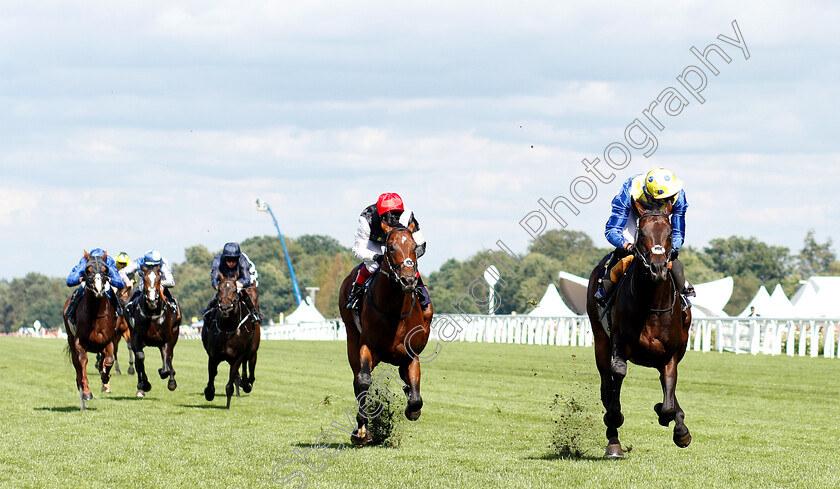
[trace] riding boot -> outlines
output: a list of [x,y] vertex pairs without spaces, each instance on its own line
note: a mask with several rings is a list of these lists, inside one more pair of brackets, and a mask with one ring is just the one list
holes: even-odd
[[364,285],[353,282],[351,289],[348,296],[348,301],[344,308],[350,309],[357,310],[361,304],[361,300],[360,300],[363,295]]
[[83,295],[83,287],[78,287],[71,296],[70,300],[65,311],[65,317],[67,318],[69,325],[72,334],[75,335],[77,331],[77,327],[76,323],[75,312],[79,302]]
[[421,308],[424,310],[428,308],[428,307],[431,302],[431,298],[427,288],[425,285],[421,285],[416,288],[416,292],[420,301]]
[[124,311],[121,303],[119,299],[115,293],[107,293],[108,297],[111,304],[115,311],[117,317],[123,316],[125,311]]
[[599,286],[595,293],[594,297],[599,306],[605,307],[606,302],[610,295],[614,286],[613,282],[610,280],[609,276],[605,276],[599,280]]

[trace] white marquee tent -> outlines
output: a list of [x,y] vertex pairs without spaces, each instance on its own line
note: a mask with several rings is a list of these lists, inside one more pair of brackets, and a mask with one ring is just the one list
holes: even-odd
[[548,316],[553,317],[574,316],[578,315],[565,304],[560,295],[555,284],[549,284],[543,296],[538,305],[535,309],[528,313],[529,316]]

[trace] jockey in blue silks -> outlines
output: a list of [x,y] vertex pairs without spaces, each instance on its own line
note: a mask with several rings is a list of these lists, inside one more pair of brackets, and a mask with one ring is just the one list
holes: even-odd
[[[150,267],[160,265],[160,282],[163,287],[164,297],[169,304],[174,314],[178,313],[179,306],[177,300],[171,295],[170,288],[175,286],[175,280],[171,268],[167,259],[163,257],[159,251],[153,249],[147,251],[143,256],[130,263],[120,271],[127,276],[131,276],[136,273],[139,275],[138,283],[143,282],[143,273],[142,266]],[[138,299],[142,292],[143,285],[141,284],[135,288],[129,301],[127,308],[129,312],[129,320],[133,321],[133,313]]]
[[[115,260],[111,256],[107,256],[106,251],[100,248],[95,248],[88,254],[92,257],[105,257],[105,262],[109,272],[109,280],[112,287],[123,288],[125,285],[117,269]],[[72,295],[65,311],[65,315],[73,329],[77,330],[75,314],[76,309],[84,292],[84,284],[76,289]],[[75,287],[81,284],[87,263],[87,259],[83,256],[67,277],[66,284],[69,287]],[[123,309],[116,295],[109,289],[107,293],[109,299],[117,314],[118,315],[123,315]]]
[[[605,237],[616,249],[612,252],[604,270],[606,272],[620,259],[630,255],[634,243],[638,216],[633,202],[638,202],[646,207],[654,206],[664,211],[671,205],[670,217],[672,229],[671,271],[675,283],[681,294],[685,310],[691,305],[686,296],[695,296],[694,287],[685,280],[683,264],[678,259],[678,250],[684,244],[685,228],[685,216],[688,206],[683,188],[683,182],[667,169],[657,168],[645,174],[639,174],[627,179],[612,201],[612,212],[605,225]],[[600,305],[604,304],[614,285],[611,281],[608,273],[604,273],[595,296]]]

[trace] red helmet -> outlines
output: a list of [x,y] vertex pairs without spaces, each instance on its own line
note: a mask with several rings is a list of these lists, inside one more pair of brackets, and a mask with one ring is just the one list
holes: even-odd
[[377,212],[380,216],[390,211],[404,211],[403,201],[399,195],[395,193],[382,193],[377,200]]

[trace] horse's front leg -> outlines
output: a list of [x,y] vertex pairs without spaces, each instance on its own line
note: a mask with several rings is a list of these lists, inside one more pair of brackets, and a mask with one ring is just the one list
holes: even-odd
[[177,388],[177,384],[175,380],[175,372],[172,366],[172,361],[174,353],[174,349],[172,343],[168,341],[160,348],[162,361],[162,367],[159,371],[159,374],[162,380],[169,377],[168,386],[169,391],[173,391]]
[[132,349],[135,355],[135,364],[137,376],[137,397],[144,397],[146,392],[150,391],[152,387],[147,377],[145,369],[145,355],[143,349],[144,346],[139,334],[132,337]]
[[115,362],[115,349],[116,345],[115,342],[110,342],[103,351],[102,370],[100,371],[102,384],[101,392],[110,393],[111,391],[109,383],[110,379],[110,372]]
[[420,381],[421,375],[420,362],[415,355],[410,364],[399,367],[399,373],[402,379],[406,383],[404,390],[407,397],[407,406],[405,410],[405,414],[406,418],[412,421],[416,420],[420,417],[423,404],[422,398],[420,394]]
[[212,401],[215,396],[215,390],[214,381],[218,371],[218,366],[221,360],[208,354],[208,383],[204,391],[205,399],[208,401]]
[[691,436],[687,427],[684,422],[684,412],[680,407],[675,395],[675,390],[677,379],[677,357],[675,354],[666,366],[660,369],[660,381],[663,392],[663,402],[655,404],[654,409],[659,418],[659,423],[663,426],[668,426],[671,421],[675,421],[674,433],[673,437],[675,444],[682,448],[687,447],[691,441]]
[[621,412],[620,395],[621,387],[626,374],[627,368],[623,344],[616,333],[610,340],[610,353],[608,367],[602,375],[602,399],[606,397],[604,404],[606,411],[604,418],[604,422],[607,427],[606,434],[608,441],[606,456],[615,457],[624,457],[618,437],[618,428],[624,423],[624,417]]
[[239,369],[242,362],[242,356],[240,355],[235,361],[230,364],[229,381],[226,386],[226,391],[227,401],[226,408],[229,409],[234,390],[235,385],[237,385],[240,379],[239,374]]
[[71,348],[71,356],[72,362],[76,371],[76,384],[84,407],[84,401],[93,399],[92,391],[90,391],[86,372],[86,368],[88,360],[86,351],[80,345],[77,338]]
[[368,416],[364,410],[369,407],[370,401],[368,398],[369,394],[369,390],[372,382],[371,373],[377,362],[373,353],[366,345],[362,345],[359,350],[359,370],[354,379],[354,390],[356,398],[357,416],[357,428],[351,435],[351,441],[354,445],[361,446],[365,445],[373,438],[367,427]]

